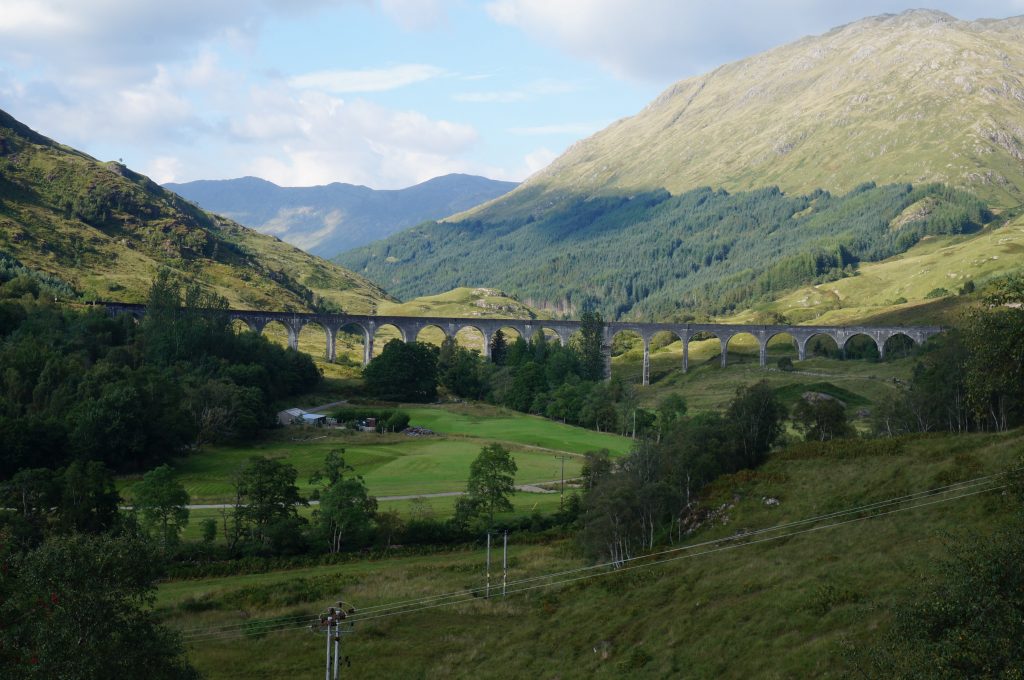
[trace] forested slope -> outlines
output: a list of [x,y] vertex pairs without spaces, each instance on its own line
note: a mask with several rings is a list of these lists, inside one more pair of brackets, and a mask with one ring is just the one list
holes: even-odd
[[787,195],[775,187],[735,194],[703,187],[674,197],[663,191],[573,201],[560,209],[495,221],[479,219],[424,224],[386,240],[341,256],[339,261],[402,296],[416,296],[460,286],[493,285],[513,292],[529,304],[571,312],[591,303],[608,318],[666,318],[695,312],[718,313],[736,310],[794,287],[850,275],[859,262],[880,260],[905,251],[926,235],[967,233],[979,229],[993,218],[986,206],[971,194],[939,185],[912,186],[908,184],[880,186],[867,183],[840,197],[821,190],[805,195]]

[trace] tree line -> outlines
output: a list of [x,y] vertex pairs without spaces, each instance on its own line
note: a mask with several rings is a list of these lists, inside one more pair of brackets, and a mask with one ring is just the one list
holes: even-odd
[[439,348],[427,343],[391,340],[362,372],[367,395],[386,401],[425,402],[436,400],[439,388],[456,397],[483,401],[593,429],[635,436],[659,425],[654,410],[640,408],[638,392],[633,385],[618,379],[604,380],[605,358],[602,347],[604,322],[600,313],[588,311],[581,314],[581,329],[566,346],[548,339],[543,332],[535,333],[529,341],[518,335],[511,343],[499,329],[490,342],[490,360],[483,359],[479,353],[460,346],[450,337]]
[[0,285],[0,439],[5,443],[0,456],[0,480],[25,467],[61,468],[74,460],[100,461],[117,471],[143,470],[207,443],[252,439],[273,423],[273,402],[289,395],[310,391],[322,378],[310,356],[279,347],[252,333],[235,334],[228,325],[226,301],[194,284],[184,285],[165,270],[158,275],[149,294],[147,316],[137,326],[129,317],[109,318],[103,311],[70,309],[49,302],[45,283],[21,273]]
[[1014,275],[995,282],[979,304],[968,311],[957,326],[932,339],[919,351],[911,379],[900,387],[896,393],[881,403],[873,414],[873,427],[877,434],[890,436],[918,432],[965,432],[975,430],[1004,430],[1024,423],[1024,276]]

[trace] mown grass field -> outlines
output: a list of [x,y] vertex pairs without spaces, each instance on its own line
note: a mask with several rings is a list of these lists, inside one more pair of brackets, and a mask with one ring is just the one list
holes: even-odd
[[[178,460],[174,465],[177,478],[183,483],[196,504],[231,502],[234,474],[253,456],[270,456],[294,465],[298,472],[297,484],[305,497],[315,489],[308,481],[331,450],[343,448],[347,462],[365,479],[371,495],[392,496],[464,491],[470,464],[486,443],[499,442],[511,448],[518,467],[516,483],[529,484],[561,480],[563,460],[565,478],[579,476],[582,452],[604,449],[623,455],[632,444],[629,439],[557,423],[550,420],[481,405],[452,405],[444,407],[408,407],[412,423],[438,432],[438,436],[413,438],[400,434],[357,433],[344,430],[290,428],[277,431],[265,440],[243,446],[211,447]],[[138,478],[121,479],[120,492],[131,500],[131,488]],[[450,513],[452,501],[433,500],[438,513]]]
[[[697,677],[839,677],[850,668],[845,648],[875,639],[888,624],[894,604],[910,596],[946,552],[945,537],[968,531],[989,532],[1016,507],[1010,496],[999,490],[861,521],[820,530],[689,558],[488,601],[481,600],[364,622],[345,642],[356,678],[492,677]],[[773,456],[760,470],[722,478],[705,498],[709,507],[724,507],[722,515],[690,537],[691,542],[721,538],[921,491],[1006,470],[1024,454],[1024,432],[909,439],[897,453],[846,458]],[[312,614],[339,597],[364,607],[475,587],[483,583],[483,549],[429,556],[410,557],[224,578],[164,583],[160,588],[156,605],[171,626],[192,631],[286,615]],[[322,638],[299,628],[189,644],[192,660],[210,678],[312,677],[322,669]],[[511,537],[510,579],[519,579],[585,565],[569,541],[524,546]],[[765,505],[766,497],[779,498],[779,505]],[[921,502],[944,499],[934,494]]]
[[402,406],[410,415],[412,423],[442,433],[511,442],[554,450],[581,454],[590,451],[606,449],[613,454],[625,454],[633,443],[627,438],[563,424],[542,417],[523,414],[508,409],[492,407],[480,404],[460,405],[447,405],[443,408]]

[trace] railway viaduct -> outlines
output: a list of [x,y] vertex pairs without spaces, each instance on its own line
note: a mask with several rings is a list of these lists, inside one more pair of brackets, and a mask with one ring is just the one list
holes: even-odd
[[[340,313],[306,313],[227,310],[225,314],[230,323],[238,319],[254,332],[262,333],[269,323],[278,322],[287,330],[289,346],[297,350],[299,334],[307,324],[317,324],[326,335],[326,359],[334,361],[337,334],[343,330],[362,334],[364,342],[363,365],[372,358],[374,337],[379,328],[392,326],[404,342],[414,341],[423,328],[436,327],[449,339],[465,328],[474,329],[483,335],[483,356],[489,357],[491,340],[500,328],[512,328],[528,341],[538,332],[550,332],[565,346],[582,323],[573,320],[502,319],[498,318],[375,316]],[[717,337],[721,346],[721,366],[727,366],[727,350],[730,340],[740,334],[750,334],[758,342],[761,367],[767,365],[767,344],[774,336],[785,333],[794,338],[799,360],[805,360],[808,341],[815,336],[828,336],[844,353],[848,341],[855,336],[865,336],[874,341],[880,356],[884,358],[886,341],[901,334],[917,345],[943,330],[939,326],[816,326],[686,323],[605,322],[604,327],[605,376],[610,375],[611,347],[614,336],[623,331],[636,332],[643,341],[643,385],[649,384],[651,340],[656,333],[669,332],[681,341],[683,349],[682,372],[689,370],[688,346],[690,341]],[[125,313],[139,320],[146,314],[145,304],[105,303],[106,311],[114,316]]]

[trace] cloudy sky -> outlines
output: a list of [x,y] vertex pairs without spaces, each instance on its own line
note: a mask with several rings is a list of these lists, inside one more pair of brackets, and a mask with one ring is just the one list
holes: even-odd
[[[734,0],[727,2],[671,0],[0,0],[0,107],[41,132],[105,160],[118,159],[162,182],[257,175],[286,186],[344,181],[380,188],[404,187],[452,171],[519,180],[544,166],[573,142],[642,107],[672,82],[807,34],[814,34],[867,15],[903,11],[917,2],[805,0]],[[930,5],[964,19],[1024,14],[1024,0],[933,1]]]

